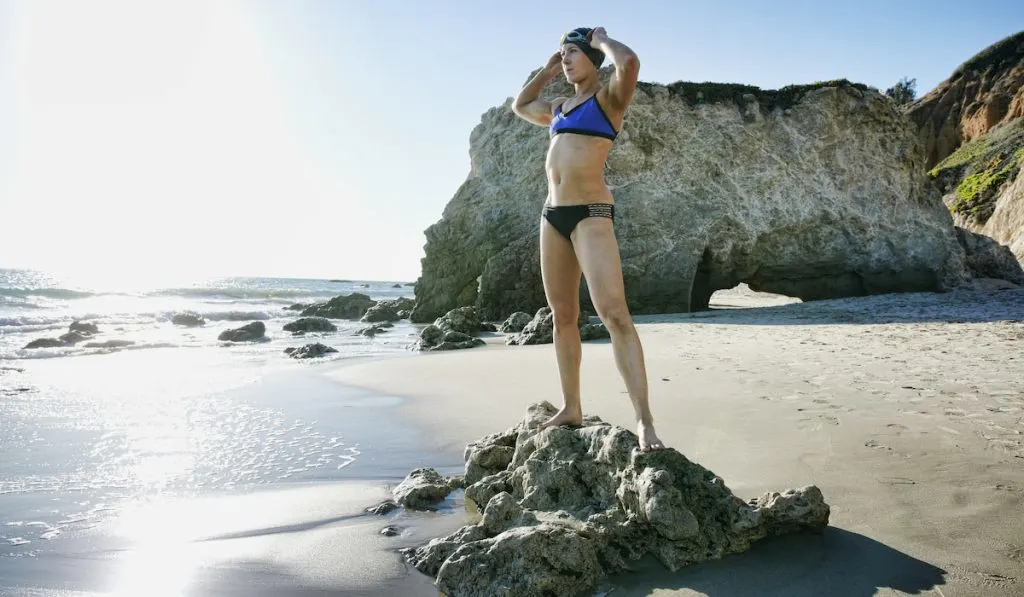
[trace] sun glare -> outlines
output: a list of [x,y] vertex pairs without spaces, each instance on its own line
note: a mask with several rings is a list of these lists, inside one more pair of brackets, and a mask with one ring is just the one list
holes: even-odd
[[[37,2],[19,4],[14,12],[13,58],[18,122],[16,142],[17,165],[12,170],[12,220],[33,224],[5,229],[7,247],[25,247],[22,266],[70,272],[107,283],[148,286],[156,278],[204,277],[212,272],[285,271],[296,264],[281,246],[306,238],[301,226],[280,228],[278,218],[299,204],[329,217],[327,209],[341,210],[347,191],[333,172],[319,170],[296,135],[294,106],[287,105],[284,87],[273,67],[271,40],[260,30],[251,5],[229,2]],[[359,217],[359,206],[344,205],[347,216]]]

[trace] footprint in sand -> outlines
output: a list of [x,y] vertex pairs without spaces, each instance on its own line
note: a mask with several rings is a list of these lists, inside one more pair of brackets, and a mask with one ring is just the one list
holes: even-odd
[[[798,421],[798,429],[820,429],[825,424],[833,426],[838,426],[840,423],[838,418],[830,415],[820,414],[815,418],[803,418]],[[797,409],[798,411],[802,411],[804,409]]]
[[899,477],[882,477],[877,479],[880,483],[888,485],[915,485],[916,481],[907,478]]

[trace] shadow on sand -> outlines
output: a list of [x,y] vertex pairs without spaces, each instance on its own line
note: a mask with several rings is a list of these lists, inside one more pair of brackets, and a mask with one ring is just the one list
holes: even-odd
[[659,589],[681,591],[683,595],[705,595],[715,597],[872,597],[883,587],[914,595],[923,593],[945,584],[943,577],[946,571],[859,534],[829,526],[822,534],[796,534],[762,540],[745,553],[670,572],[651,558],[641,561],[636,571],[612,576],[608,581],[617,588],[611,593],[616,597],[645,596]]

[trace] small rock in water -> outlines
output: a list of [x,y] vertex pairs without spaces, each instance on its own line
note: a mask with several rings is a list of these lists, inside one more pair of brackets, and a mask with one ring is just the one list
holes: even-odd
[[385,515],[396,509],[401,508],[398,504],[391,500],[387,500],[373,507],[367,508],[367,512],[377,515]]
[[173,315],[171,320],[172,324],[187,327],[196,327],[205,325],[206,321],[202,316],[194,312],[184,312]]
[[396,526],[390,525],[383,528],[380,532],[380,534],[390,537],[396,536],[400,534],[400,529]]
[[218,337],[219,341],[244,342],[265,339],[265,333],[266,329],[265,324],[261,321],[255,321],[239,328],[223,331]]
[[305,345],[299,348],[291,347],[284,349],[284,352],[293,358],[304,359],[318,358],[330,353],[334,353],[339,352],[334,348],[318,342]]
[[430,509],[435,504],[445,499],[448,495],[462,484],[461,478],[447,479],[443,477],[435,470],[431,468],[422,468],[412,471],[400,485],[393,490],[396,503],[411,509]]
[[76,321],[69,325],[69,332],[77,332],[86,335],[86,336],[98,334],[99,332],[97,325],[94,323]]

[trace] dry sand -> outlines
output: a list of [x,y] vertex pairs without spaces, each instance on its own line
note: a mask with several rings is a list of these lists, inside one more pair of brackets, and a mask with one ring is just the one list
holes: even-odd
[[[746,499],[767,491],[817,484],[832,507],[830,528],[821,536],[797,536],[765,541],[747,553],[672,573],[647,560],[635,572],[611,578],[615,595],[800,596],[940,595],[945,596],[1024,596],[1024,289],[892,295],[797,304],[748,292],[716,293],[712,311],[695,314],[635,317],[646,355],[651,398],[659,434],[668,445],[718,474],[737,495]],[[395,415],[429,431],[425,450],[455,451],[471,440],[518,422],[531,402],[561,403],[552,345],[509,347],[495,334],[485,347],[449,353],[425,354],[340,367],[329,374],[335,381],[409,398]],[[584,344],[582,383],[585,411],[632,429],[632,410],[607,340]]]

